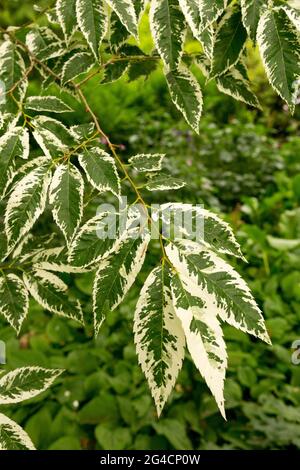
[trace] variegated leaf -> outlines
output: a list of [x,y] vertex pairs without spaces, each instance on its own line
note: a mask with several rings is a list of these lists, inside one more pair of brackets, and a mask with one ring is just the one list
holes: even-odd
[[167,73],[166,77],[171,97],[173,102],[177,108],[183,115],[186,120],[196,133],[199,133],[199,126],[203,105],[203,100],[200,86],[196,79],[189,69],[182,65],[177,71],[172,71]]
[[224,397],[223,390],[227,364],[227,357],[226,348],[221,327],[215,313],[206,306],[202,298],[203,294],[200,288],[183,275],[180,270],[176,273],[172,273],[171,284],[173,304],[176,314],[181,321],[186,339],[187,347],[191,355],[192,359],[200,373],[205,380],[213,395],[223,417],[225,418]]
[[144,237],[139,232],[139,227],[125,232],[115,247],[111,255],[101,261],[94,281],[93,294],[94,328],[96,336],[102,324],[106,317],[107,312],[115,309],[122,301],[134,282],[143,265],[150,237],[147,233]]
[[200,9],[199,0],[179,0],[180,6],[185,16],[185,18],[194,36],[197,40],[201,42],[204,51],[207,56],[211,58],[213,48],[214,32],[212,25],[206,21],[202,24],[201,18],[201,14]]
[[75,141],[72,135],[67,127],[63,125],[60,121],[52,118],[40,115],[31,121],[34,128],[33,135],[35,139],[43,151],[46,156],[51,157],[57,157],[69,150],[69,148],[75,145]]
[[[71,265],[77,267],[87,267],[98,262],[103,258],[109,255],[116,241],[116,232],[115,234],[112,218],[114,218],[114,214],[110,215],[107,213],[100,213],[83,225],[73,240],[70,248],[68,260]],[[114,233],[110,234],[109,230],[106,237],[103,233],[110,229],[113,229]]]
[[129,159],[129,163],[131,164],[134,169],[140,172],[153,172],[160,171],[162,167],[162,162],[165,156],[165,154],[139,154],[134,156]]
[[134,0],[134,7],[138,21],[144,12],[146,7],[147,1],[148,0]]
[[227,263],[212,251],[202,248],[198,243],[187,241],[182,241],[175,244],[166,246],[166,252],[171,262],[182,278],[187,279],[190,284],[194,285],[208,311],[214,311],[220,318],[236,328],[253,335],[270,344],[270,340],[264,322],[262,314],[254,299],[248,286],[238,273]]
[[56,35],[52,29],[45,27],[41,27],[30,30],[26,36],[26,44],[31,53],[38,59],[43,62],[53,58],[57,58],[65,54],[65,46],[61,39]]
[[55,13],[56,11],[57,19],[62,29],[66,40],[68,42],[77,28],[76,15],[76,0],[57,0],[56,4],[56,8]]
[[66,83],[74,79],[80,75],[89,71],[93,67],[95,60],[91,53],[84,52],[80,52],[75,54],[68,60],[64,64],[62,71],[62,83]]
[[0,450],[36,450],[29,436],[17,423],[1,413],[0,414]]
[[195,38],[199,40],[200,42],[200,33],[202,29],[201,26],[201,20],[199,4],[199,0],[178,0],[181,9],[190,28]]
[[243,24],[241,12],[238,7],[232,7],[222,19],[217,29],[214,43],[211,76],[212,77],[224,74],[227,70],[236,64],[239,60],[244,49],[247,37],[247,32]]
[[122,23],[133,36],[137,37],[138,33],[138,20],[136,12],[134,5],[134,0],[122,0],[121,2],[118,0],[105,0],[108,4],[117,15]]
[[278,94],[286,101],[293,113],[295,106],[300,84],[300,43],[298,33],[294,25],[290,20],[285,11],[281,9],[277,10],[272,10],[268,9],[261,17],[259,23],[257,33],[257,40],[264,65],[269,81]]
[[76,141],[83,142],[91,138],[95,132],[95,127],[94,123],[84,123],[86,124],[81,124],[72,126],[70,127],[70,131],[72,135],[75,139]]
[[232,229],[229,224],[221,219],[214,213],[205,209],[200,206],[194,206],[190,204],[174,203],[169,203],[161,205],[163,229],[168,239],[172,236],[172,231],[170,225],[173,222],[175,226],[175,238],[196,241],[218,252],[241,258],[246,261],[241,251],[240,246],[236,239]]
[[30,110],[41,112],[61,113],[72,112],[73,110],[65,103],[59,98],[54,96],[31,96],[26,99],[25,105],[25,109]]
[[47,369],[40,367],[21,367],[5,374],[0,377],[0,404],[3,405],[19,403],[32,398],[38,395],[48,389],[63,371],[64,370],[52,369]]
[[0,139],[0,198],[4,195],[15,174],[16,170],[16,166],[15,157],[18,156],[24,159],[27,159],[29,155],[29,134],[27,129],[20,127],[13,127],[4,134]]
[[4,109],[15,114],[18,110],[15,103],[8,93],[14,88],[14,97],[18,102],[22,102],[26,93],[28,82],[27,78],[25,76],[26,67],[23,59],[15,44],[8,40],[5,40],[0,46],[0,78],[5,88],[6,97],[0,103],[0,109]]
[[51,164],[46,156],[42,163],[37,167],[32,170],[19,181],[15,186],[9,198],[6,209],[4,222],[6,235],[8,240],[8,246],[11,250],[26,233],[30,231],[36,221],[44,210],[46,204],[47,192],[51,177],[49,169]]
[[239,101],[241,101],[253,107],[260,108],[259,102],[256,96],[252,90],[250,81],[248,77],[246,68],[242,62],[240,62],[230,69],[224,74],[216,77],[216,81],[219,91],[228,95]]
[[261,14],[263,7],[267,7],[267,2],[264,0],[241,0],[242,17],[243,23],[250,37],[255,44],[256,40],[256,36],[258,24]]
[[146,189],[150,191],[159,191],[176,190],[180,189],[186,185],[186,182],[184,181],[166,174],[159,174],[161,175],[154,176],[150,179],[149,180],[146,185]]
[[45,309],[55,314],[75,320],[83,324],[83,316],[79,299],[74,302],[70,300],[66,292],[68,287],[59,277],[52,273],[39,269],[34,270],[36,271],[24,273],[23,277],[25,285],[34,299]]
[[[28,293],[21,279],[17,275],[10,273],[7,274],[3,273],[0,277],[0,312],[14,329],[19,333],[23,322],[28,313],[29,303]],[[0,403],[1,401],[1,380],[0,382]]]
[[31,159],[30,159],[25,163],[19,167],[14,175],[10,187],[14,188],[18,182],[32,170],[35,169],[41,165],[43,166],[47,158],[49,162],[49,166],[51,165],[51,161],[47,157],[43,156],[35,158]]
[[109,32],[109,41],[112,52],[113,51],[117,52],[120,47],[129,39],[130,35],[130,34],[126,27],[124,26],[119,17],[113,10],[111,13],[110,19]]
[[76,9],[77,19],[80,29],[83,34],[95,57],[97,60],[99,57],[99,49],[107,30],[108,21],[107,12],[105,11],[104,4],[102,0],[76,0]]
[[80,171],[71,163],[66,164],[62,164],[57,167],[52,178],[49,191],[49,201],[52,207],[53,218],[63,233],[68,244],[72,239],[74,234],[78,228],[83,214],[83,206],[84,184]]
[[68,263],[68,255],[67,250],[63,247],[58,247],[49,249],[41,248],[43,249],[38,249],[34,252],[27,254],[27,253],[20,259],[30,259],[35,270],[40,270],[53,272],[60,273],[82,273],[89,272],[92,268],[84,268],[72,266]]
[[207,0],[198,0],[200,12],[201,22],[201,27],[203,31],[206,28],[219,18],[219,17],[224,11],[228,4],[228,0],[213,0],[215,1]]
[[119,198],[120,192],[120,181],[114,159],[109,154],[96,146],[85,151],[79,155],[79,162],[86,174],[88,180],[94,188],[101,192],[109,191]]
[[186,25],[184,16],[180,10],[178,0],[152,0],[150,11],[150,24],[153,38],[156,47],[168,71],[169,70],[176,70],[179,65],[182,55],[184,42],[186,31]]
[[275,11],[279,9],[280,9],[284,10],[287,15],[292,23],[293,23],[298,32],[300,32],[300,13],[299,9],[294,8],[288,4],[281,4],[281,5],[277,7],[274,9]]
[[215,36],[215,32],[213,27],[214,26],[210,25],[205,28],[207,29],[202,30],[199,35],[199,40],[201,43],[203,50],[205,54],[211,62],[213,56],[213,52]]
[[181,324],[175,313],[172,303],[169,281],[169,275],[167,267],[164,265],[154,269],[147,278],[140,295],[135,312],[134,325],[135,341],[139,362],[146,377],[153,397],[156,405],[158,416],[159,416],[174,386],[184,358],[185,337]]
[[5,234],[2,232],[0,232],[0,262],[2,262],[6,259],[7,255],[7,240]]
[[8,132],[9,131],[16,127],[17,127],[18,122],[20,117],[20,113],[16,113],[18,114],[8,112],[0,111],[1,119],[0,117],[1,123],[1,129],[2,133]]

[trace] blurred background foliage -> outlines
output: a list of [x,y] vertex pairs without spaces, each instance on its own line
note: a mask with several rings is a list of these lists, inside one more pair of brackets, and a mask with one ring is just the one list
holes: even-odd
[[[188,357],[175,389],[161,419],[157,420],[148,388],[138,365],[133,342],[132,322],[135,305],[142,283],[155,261],[155,256],[149,258],[137,282],[120,308],[109,316],[97,339],[93,338],[91,324],[91,274],[65,277],[72,294],[80,298],[88,321],[85,331],[73,322],[50,315],[32,301],[29,316],[18,339],[10,327],[0,320],[0,339],[6,342],[8,369],[28,365],[65,368],[65,372],[50,391],[23,404],[4,410],[25,427],[38,449],[259,449],[300,448],[300,366],[292,363],[292,344],[300,335],[300,158],[299,109],[292,118],[283,104],[271,91],[260,66],[257,53],[253,52],[248,59],[251,73],[263,110],[258,112],[217,92],[214,82],[206,84],[200,76],[204,90],[205,102],[200,134],[196,136],[185,124],[171,103],[160,71],[154,72],[146,82],[143,78],[128,84],[128,77],[110,85],[100,85],[98,76],[85,87],[85,93],[102,124],[114,143],[118,143],[124,158],[138,152],[166,152],[168,171],[187,179],[188,185],[178,192],[164,195],[153,195],[149,202],[163,202],[167,199],[203,204],[222,215],[234,227],[249,264],[236,266],[249,283],[264,314],[273,345],[268,346],[224,325],[229,355],[229,368],[225,387],[227,422],[222,419],[207,388]],[[21,24],[32,21],[37,16],[32,1],[2,0],[0,10],[1,26]],[[83,123],[88,119],[84,110],[69,97],[77,112],[64,118],[67,125]],[[47,214],[36,230],[49,236],[55,228]],[[146,20],[142,25],[142,45],[145,50],[149,49]],[[39,82],[33,80],[30,92],[40,94]],[[49,1],[39,1],[38,5],[41,10],[49,5]],[[92,210],[103,200],[95,198]],[[193,48],[192,40],[187,47]]]

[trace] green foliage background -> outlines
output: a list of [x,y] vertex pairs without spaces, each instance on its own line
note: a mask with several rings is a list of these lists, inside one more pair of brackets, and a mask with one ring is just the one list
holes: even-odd
[[[53,388],[37,398],[5,411],[23,426],[39,449],[259,449],[300,448],[300,365],[293,365],[291,344],[300,337],[300,162],[299,111],[292,118],[270,89],[254,54],[250,66],[263,107],[263,112],[251,110],[216,91],[213,82],[205,86],[205,106],[200,135],[196,137],[182,120],[169,99],[164,81],[156,71],[147,82],[140,80],[130,83],[125,79],[110,85],[99,85],[99,77],[87,86],[85,92],[105,130],[120,145],[124,157],[140,152],[162,152],[168,155],[169,171],[186,179],[189,184],[175,195],[181,202],[202,203],[223,215],[234,227],[249,264],[235,266],[249,283],[264,314],[273,345],[269,347],[230,327],[224,327],[229,354],[229,369],[225,386],[227,422],[223,421],[209,392],[188,357],[177,385],[161,419],[157,420],[154,407],[144,378],[138,365],[133,342],[132,323],[134,308],[143,281],[152,267],[150,257],[139,279],[120,308],[110,314],[97,339],[92,338],[92,328],[87,326],[85,332],[73,322],[47,314],[32,300],[30,311],[19,338],[0,319],[0,338],[7,344],[7,366],[10,370],[27,364],[66,369]],[[32,3],[3,0],[0,12],[2,26],[30,21],[34,18]],[[91,315],[91,276],[87,274],[65,279],[74,296],[81,299],[86,315]],[[79,110],[66,118],[66,124],[79,124],[88,118]],[[41,220],[36,230],[48,237],[54,228]],[[103,201],[99,198],[94,200],[94,208]],[[144,48],[150,47],[145,33]],[[37,2],[42,8],[50,2]],[[161,201],[154,193],[153,202]]]

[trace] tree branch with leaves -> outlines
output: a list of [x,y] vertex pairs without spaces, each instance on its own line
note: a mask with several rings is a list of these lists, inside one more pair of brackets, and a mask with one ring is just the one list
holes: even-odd
[[[125,184],[129,187],[135,202],[142,206],[148,226],[157,226],[146,197],[153,191],[162,193],[162,202],[158,215],[162,219],[166,211],[181,212],[194,222],[198,216],[204,221],[204,233],[201,241],[193,239],[193,230],[173,239],[157,227],[160,250],[160,261],[148,276],[139,297],[134,318],[134,332],[138,358],[160,414],[174,386],[187,349],[215,398],[221,412],[225,416],[223,389],[227,364],[226,346],[222,334],[221,321],[270,343],[261,312],[245,282],[223,256],[233,256],[243,260],[239,245],[230,226],[209,210],[187,204],[165,203],[162,191],[179,189],[186,183],[161,171],[165,155],[155,154],[136,154],[125,163],[101,125],[101,116],[97,116],[85,95],[84,87],[95,75],[101,77],[100,87],[127,74],[131,80],[148,76],[159,66],[166,79],[171,100],[194,131],[198,133],[203,105],[203,92],[194,72],[195,66],[208,80],[214,80],[220,91],[249,106],[259,108],[259,100],[252,90],[247,68],[247,50],[257,45],[270,84],[294,112],[300,85],[300,14],[286,2],[179,0],[134,1],[130,0],[57,0],[55,7],[47,10],[48,26],[30,25],[0,31],[0,79],[5,87],[0,106],[0,191],[2,202],[0,209],[1,226],[0,241],[0,312],[18,334],[27,315],[30,295],[47,311],[86,324],[79,299],[72,299],[61,274],[94,271],[93,303],[94,329],[97,335],[108,312],[118,307],[142,269],[151,238],[149,229],[142,232],[136,225],[136,212],[134,204],[125,208],[127,216],[125,226],[118,226],[116,238],[99,238],[99,229],[106,223],[107,211],[90,218],[86,218],[85,196],[93,191],[101,195],[109,193],[119,201]],[[91,122],[67,127],[59,116],[73,110],[64,100],[64,92],[72,95],[84,108]],[[36,234],[33,227],[49,205],[57,230],[47,239]],[[147,13],[155,50],[147,55],[139,46],[139,20]],[[187,38],[192,36],[199,44],[199,52],[188,54],[185,49]],[[30,80],[40,81],[40,95],[31,96],[28,87]],[[57,91],[54,97],[48,91],[54,85]]]

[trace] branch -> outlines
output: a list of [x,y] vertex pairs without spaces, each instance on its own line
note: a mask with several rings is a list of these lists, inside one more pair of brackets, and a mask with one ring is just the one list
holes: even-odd
[[[150,224],[153,223],[148,211],[148,207],[149,207],[143,198],[139,189],[131,177],[125,165],[119,156],[116,151],[117,145],[113,144],[107,134],[103,130],[96,115],[90,106],[84,94],[81,89],[82,85],[89,80],[86,79],[79,83],[73,81],[67,82],[74,90],[80,99],[95,125],[98,135],[102,137],[106,142],[114,158],[125,177],[124,179],[128,180],[133,190],[137,197],[137,201],[141,203],[145,211],[145,213]],[[12,33],[0,28],[0,31],[6,34],[28,54],[33,64],[37,64],[53,77],[57,82],[61,83],[61,78],[56,74],[45,64],[33,54],[25,43],[14,37]],[[162,236],[159,232],[160,243],[162,248],[163,259],[167,259],[164,249]],[[128,58],[115,58],[114,60],[126,59]],[[72,155],[75,151],[70,151],[68,155]],[[92,78],[96,74],[92,74],[88,79]],[[134,57],[135,60],[139,56]],[[96,136],[93,136],[94,139]]]

